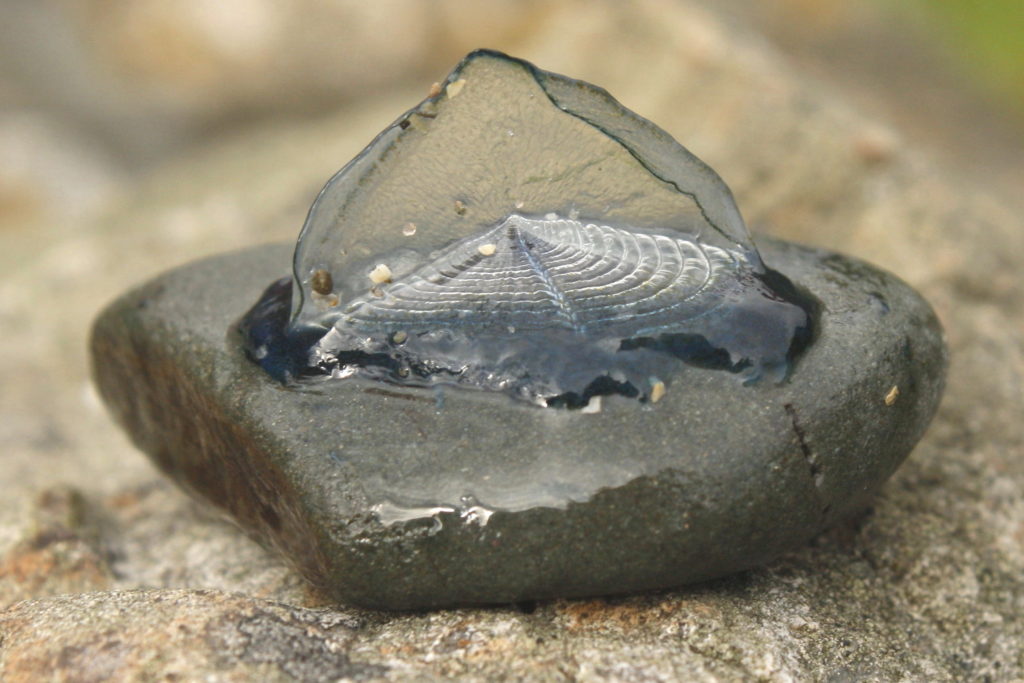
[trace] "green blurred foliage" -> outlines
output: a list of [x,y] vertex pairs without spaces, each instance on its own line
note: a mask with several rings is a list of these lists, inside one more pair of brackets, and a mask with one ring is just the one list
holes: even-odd
[[937,37],[961,69],[987,89],[1010,104],[1020,115],[1024,116],[1024,0],[878,0],[883,4],[909,13],[912,18]]

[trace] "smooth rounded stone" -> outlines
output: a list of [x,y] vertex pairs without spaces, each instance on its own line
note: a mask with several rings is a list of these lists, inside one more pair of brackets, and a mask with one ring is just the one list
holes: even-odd
[[602,397],[599,411],[540,408],[496,393],[447,388],[398,387],[358,378],[297,388],[283,386],[246,358],[231,328],[267,283],[287,274],[291,246],[273,245],[211,258],[165,274],[114,302],[97,321],[91,341],[95,380],[104,399],[140,448],[183,487],[228,512],[245,530],[288,556],[305,576],[340,601],[371,607],[402,609],[630,592],[704,580],[764,563],[860,508],[909,453],[935,412],[943,387],[947,360],[941,329],[929,305],[901,280],[852,258],[760,237],[758,242],[764,261],[820,300],[818,332],[786,382],[742,383],[728,373],[687,366],[658,401],[644,404],[621,396]]

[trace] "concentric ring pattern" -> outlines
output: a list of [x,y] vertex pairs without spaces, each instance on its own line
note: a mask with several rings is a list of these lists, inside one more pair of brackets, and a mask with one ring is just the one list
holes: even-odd
[[742,263],[738,254],[682,237],[640,232],[557,217],[533,218],[513,214],[496,227],[458,242],[415,271],[350,303],[338,323],[359,329],[404,328],[410,331],[434,327],[463,327],[482,332],[522,331],[560,329],[584,335],[602,336],[661,329],[707,311],[719,302],[716,285],[724,275],[735,280],[735,271]]

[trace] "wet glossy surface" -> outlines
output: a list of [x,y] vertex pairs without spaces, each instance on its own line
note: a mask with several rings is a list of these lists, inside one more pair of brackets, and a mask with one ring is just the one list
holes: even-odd
[[468,56],[451,74],[439,92],[405,114],[328,183],[313,206],[295,250],[293,283],[273,285],[242,323],[250,356],[280,380],[361,377],[407,386],[447,385],[501,392],[543,406],[587,407],[593,397],[614,394],[657,402],[685,366],[731,372],[742,381],[782,381],[813,336],[813,299],[762,264],[729,192],[717,175],[659,128],[623,108],[602,89],[540,70],[498,53],[480,52]]
[[[396,386],[364,378],[283,385],[244,356],[226,331],[262,285],[287,272],[288,245],[228,254],[173,271],[121,299],[97,323],[92,350],[101,394],[138,445],[183,486],[202,495],[275,547],[339,600],[375,607],[405,608],[628,592],[705,579],[755,565],[801,543],[858,507],[894,470],[917,440],[938,404],[946,365],[941,331],[929,305],[898,279],[855,260],[762,238],[765,257],[797,285],[821,298],[820,332],[786,382],[739,383],[731,373],[686,367],[655,405],[615,395],[580,410],[541,409],[496,392]],[[265,320],[287,319],[290,278],[272,287],[283,296],[267,306]]]

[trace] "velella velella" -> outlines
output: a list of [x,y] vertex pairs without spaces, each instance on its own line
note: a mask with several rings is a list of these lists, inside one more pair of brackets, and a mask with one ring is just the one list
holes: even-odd
[[468,55],[429,97],[400,117],[326,184],[311,208],[295,249],[292,278],[273,283],[240,324],[248,354],[285,383],[355,376],[412,387],[446,385],[500,392],[543,406],[579,408],[608,393],[656,403],[685,367],[733,373],[741,382],[783,381],[813,335],[813,300],[763,263],[727,187],[717,174],[655,125],[626,109],[601,88],[541,70],[524,61],[488,50]]
[[762,236],[756,251],[723,181],[658,128],[624,109],[603,91],[492,52],[473,53],[422,103],[402,116],[323,188],[295,245],[263,245],[187,264],[128,292],[99,316],[91,343],[95,384],[117,420],[162,470],[294,562],[307,577],[338,600],[364,606],[408,609],[633,592],[705,580],[764,563],[862,508],[917,443],[939,404],[947,365],[941,326],[926,300],[893,275],[844,255]]

